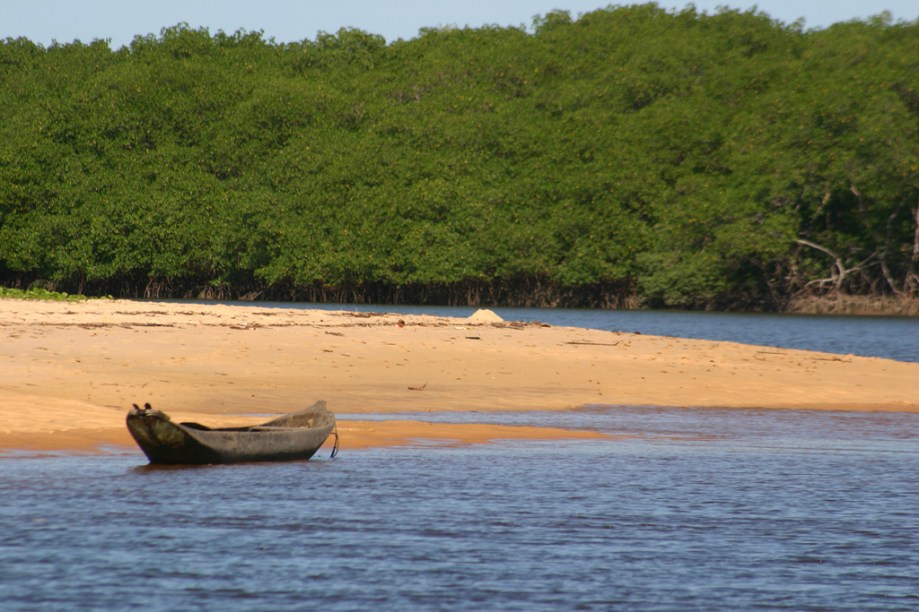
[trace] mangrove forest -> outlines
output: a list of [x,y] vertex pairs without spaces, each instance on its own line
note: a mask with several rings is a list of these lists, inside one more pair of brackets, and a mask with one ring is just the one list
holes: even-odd
[[283,44],[254,31],[216,32],[180,24],[114,49],[104,40],[41,46],[21,37],[0,41],[0,285],[96,295],[441,304],[699,308],[781,310],[797,295],[919,297],[919,22],[894,22],[888,14],[818,29],[780,22],[757,10],[671,11],[645,4],[604,8],[575,17],[562,10],[535,17],[527,27],[429,28],[409,40],[388,41],[376,34],[349,28]]

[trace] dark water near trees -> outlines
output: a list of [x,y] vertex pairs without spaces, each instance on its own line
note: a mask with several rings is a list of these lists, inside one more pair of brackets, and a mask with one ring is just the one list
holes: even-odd
[[145,467],[139,451],[77,457],[8,457],[0,460],[0,608],[7,610],[129,609],[324,610],[411,609],[473,610],[596,609],[917,609],[919,605],[919,489],[915,476],[919,471],[919,415],[590,407],[572,413],[479,415],[497,422],[586,426],[628,438],[593,442],[507,442],[484,446],[376,449],[303,463],[160,469]]

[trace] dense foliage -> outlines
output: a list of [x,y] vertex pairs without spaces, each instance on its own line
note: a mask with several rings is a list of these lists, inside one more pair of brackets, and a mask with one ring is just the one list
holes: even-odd
[[894,23],[886,16],[809,31],[754,11],[670,12],[650,4],[593,11],[576,19],[561,11],[536,18],[530,31],[518,28],[428,29],[412,40],[391,42],[353,28],[286,45],[251,32],[222,33],[178,25],[114,51],[105,41],[40,46],[22,38],[0,42],[0,283],[25,287],[37,279],[69,291],[120,295],[242,297],[430,302],[601,305],[632,303],[688,307],[781,308],[791,296],[805,292],[916,295],[919,289],[919,23]]

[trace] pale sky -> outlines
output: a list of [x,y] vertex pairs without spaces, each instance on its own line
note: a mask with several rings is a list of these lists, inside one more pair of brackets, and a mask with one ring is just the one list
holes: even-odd
[[[383,35],[388,42],[416,37],[420,28],[445,26],[474,27],[490,24],[505,26],[531,26],[533,15],[542,15],[554,9],[568,10],[574,16],[613,4],[620,5],[636,4],[627,0],[612,2],[593,0],[257,0],[0,0],[0,39],[23,37],[45,46],[53,42],[67,43],[77,39],[87,43],[95,39],[108,40],[114,49],[128,44],[135,35],[159,34],[161,29],[181,23],[208,28],[210,32],[260,31],[279,42],[313,40],[320,31],[333,33],[343,27],[355,27],[370,33]],[[719,6],[746,10],[754,6],[774,19],[788,23],[804,17],[806,29],[823,28],[837,22],[870,17],[888,9],[895,20],[919,20],[919,0],[695,0],[697,11],[712,13]],[[657,3],[667,10],[684,8],[688,3],[662,0]]]

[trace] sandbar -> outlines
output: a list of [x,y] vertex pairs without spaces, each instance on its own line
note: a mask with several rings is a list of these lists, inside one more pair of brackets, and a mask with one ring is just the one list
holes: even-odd
[[[132,446],[123,419],[131,404],[148,402],[175,417],[216,425],[253,423],[325,399],[334,412],[350,416],[339,421],[343,449],[406,444],[416,440],[471,443],[510,438],[541,439],[600,437],[597,432],[536,427],[518,428],[471,422],[458,425],[424,423],[423,413],[566,410],[588,405],[701,407],[919,412],[919,363],[738,344],[502,321],[485,313],[467,319],[383,313],[317,310],[257,306],[115,300],[64,302],[0,299],[0,449],[93,452],[105,445]],[[393,414],[392,421],[360,421],[361,414]]]

